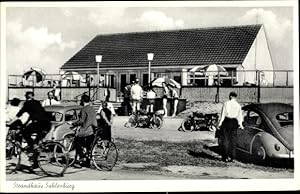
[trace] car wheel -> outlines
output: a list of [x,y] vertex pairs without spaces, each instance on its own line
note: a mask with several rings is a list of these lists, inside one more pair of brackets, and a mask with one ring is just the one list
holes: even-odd
[[266,151],[262,143],[257,141],[253,143],[252,148],[252,154],[256,159],[265,160],[267,156],[266,153]]

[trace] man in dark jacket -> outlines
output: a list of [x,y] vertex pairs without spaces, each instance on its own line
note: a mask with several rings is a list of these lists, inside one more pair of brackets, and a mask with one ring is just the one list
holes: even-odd
[[[74,167],[80,168],[81,166],[85,166],[89,167],[90,163],[90,161],[83,153],[82,146],[86,147],[87,153],[87,157],[91,150],[91,145],[93,141],[94,135],[94,128],[97,127],[96,114],[96,113],[92,106],[90,106],[90,100],[89,96],[85,95],[83,95],[81,99],[81,105],[83,105],[83,107],[80,112],[79,115],[79,120],[73,123],[73,126],[80,126],[80,127],[76,134],[75,141],[75,146],[79,159],[74,165]],[[82,160],[86,159],[86,161],[85,162]]]
[[[47,113],[43,107],[42,107],[40,102],[34,99],[34,93],[30,91],[27,91],[25,95],[26,100],[23,105],[23,106],[17,114],[16,119],[20,118],[25,112],[29,115],[29,119],[28,120],[25,124],[26,127],[21,131],[22,135],[27,142],[28,143],[29,151],[33,149],[35,146],[36,148],[38,143],[49,131],[51,126],[50,119]],[[33,168],[37,168],[37,161],[35,157],[34,156],[32,157],[33,163]],[[37,135],[35,139],[31,137],[35,132]]]

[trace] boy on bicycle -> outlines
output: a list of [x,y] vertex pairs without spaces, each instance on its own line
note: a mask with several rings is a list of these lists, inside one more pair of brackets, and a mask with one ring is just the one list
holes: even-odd
[[[79,157],[79,158],[74,165],[75,168],[80,168],[83,166],[89,167],[90,165],[90,160],[88,157],[91,150],[91,148],[94,136],[94,130],[97,126],[96,116],[96,112],[90,104],[90,100],[89,96],[85,95],[84,94],[81,98],[81,104],[83,107],[80,112],[79,115],[79,120],[71,124],[74,126],[80,126],[80,127],[76,134],[74,142],[76,151]],[[86,148],[86,157],[83,153],[82,145]],[[86,159],[85,161],[84,163],[84,159]]]

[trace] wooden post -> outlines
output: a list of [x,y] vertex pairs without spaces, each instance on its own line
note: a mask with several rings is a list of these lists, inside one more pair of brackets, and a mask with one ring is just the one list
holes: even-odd
[[288,86],[288,74],[289,76],[288,71],[286,71],[287,77],[286,82],[286,86]]

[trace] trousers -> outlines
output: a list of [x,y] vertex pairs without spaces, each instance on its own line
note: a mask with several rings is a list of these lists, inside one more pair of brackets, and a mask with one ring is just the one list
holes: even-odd
[[237,135],[238,123],[237,119],[225,117],[225,118],[221,126],[221,134],[222,160],[225,160],[229,158],[234,159],[236,158],[236,147]]

